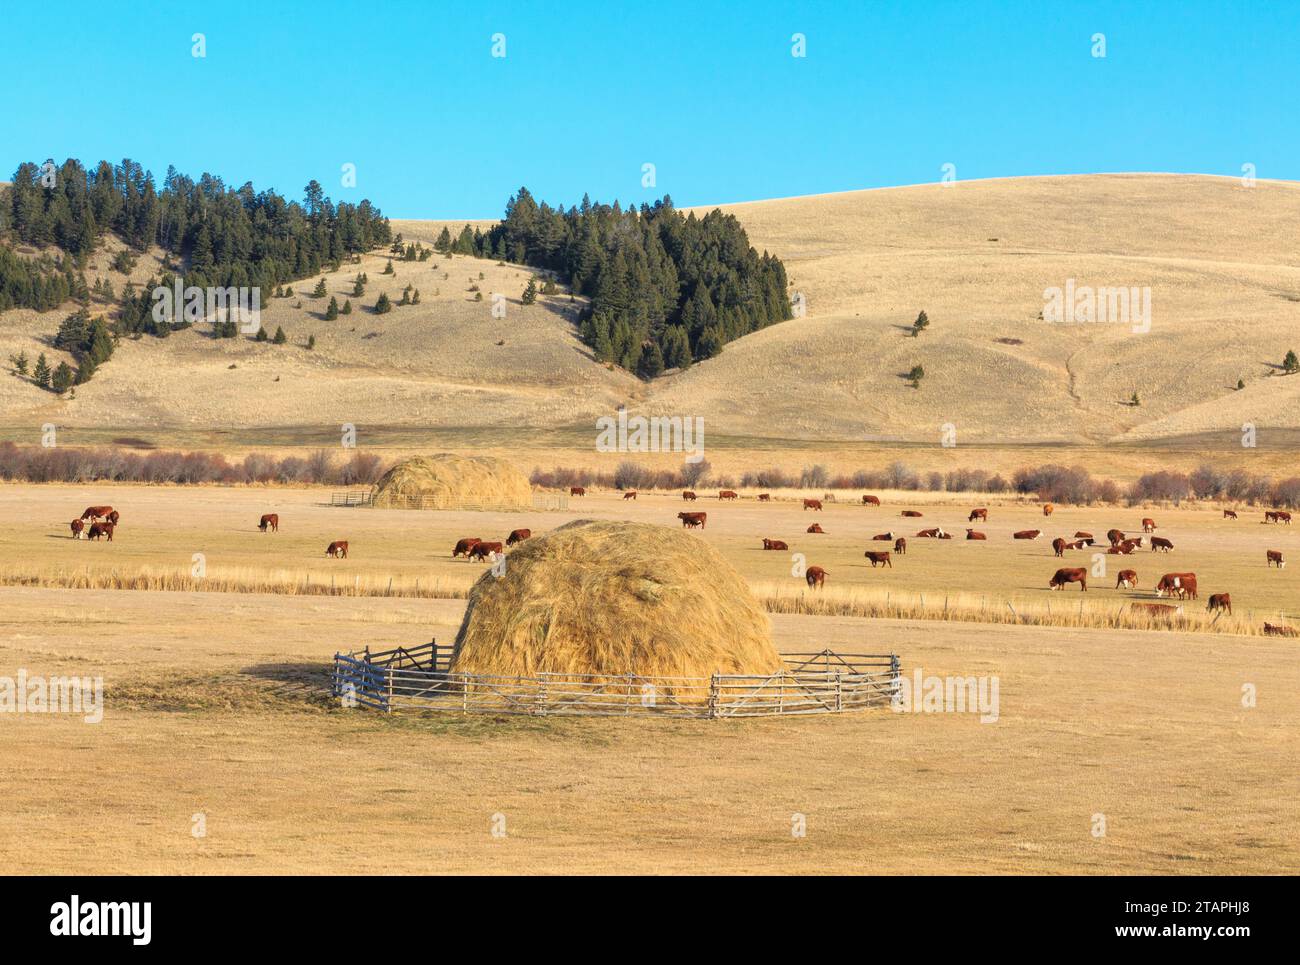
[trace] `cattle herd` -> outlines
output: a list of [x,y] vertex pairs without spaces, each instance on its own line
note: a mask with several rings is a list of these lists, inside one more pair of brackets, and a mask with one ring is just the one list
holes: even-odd
[[[1173,540],[1155,534],[1158,527],[1153,517],[1141,519],[1141,534],[1131,535],[1115,527],[1106,532],[1107,555],[1130,555],[1148,545],[1151,552],[1170,553],[1176,548]],[[88,506],[70,525],[72,539],[112,541],[121,516],[111,505]],[[464,537],[455,542],[451,557],[492,562],[504,554],[506,549],[532,537],[532,531],[515,528],[503,541],[486,541],[477,537]],[[1154,583],[1155,597],[1181,600],[1199,600],[1197,576],[1194,572],[1169,572]],[[893,568],[893,557],[907,555],[907,539],[889,530],[871,537],[872,541],[892,542],[892,551],[867,549],[863,555],[871,568]],[[1055,557],[1061,558],[1069,551],[1086,550],[1101,543],[1088,531],[1076,531],[1072,537],[1057,536],[1051,543]],[[1058,591],[1075,582],[1086,593],[1089,570],[1085,567],[1061,567],[1051,576],[1047,587]],[[1133,602],[1130,608],[1156,616],[1173,616],[1181,611],[1181,605]],[[706,528],[708,514],[702,510],[676,513],[684,528]],[[1208,595],[1208,611],[1232,613],[1231,594],[1223,592]],[[804,575],[809,588],[823,588],[829,572],[820,566],[807,566]],[[1139,588],[1138,572],[1132,568],[1118,571],[1115,590]],[[348,558],[349,543],[344,539],[330,541],[324,555],[331,558]],[[954,535],[939,526],[920,529],[914,537],[949,541]],[[263,533],[278,533],[280,518],[276,513],[262,514],[257,527]],[[1264,512],[1264,524],[1291,525],[1291,513],[1279,509]],[[1267,549],[1266,568],[1282,569],[1287,564],[1282,551]],[[789,551],[788,542],[763,536],[761,540],[763,551]],[[988,523],[989,508],[978,507],[969,511],[967,522]],[[1293,628],[1265,623],[1266,635],[1297,636]],[[1040,529],[1014,531],[1012,540],[1037,540],[1044,534]],[[823,511],[822,499],[802,498],[803,510]],[[965,540],[987,541],[986,533],[966,527]],[[862,506],[881,507],[880,498],[873,495],[862,495]],[[736,491],[720,490],[717,497],[721,502],[740,499]],[[826,533],[818,522],[807,526],[806,534],[822,535]],[[699,497],[693,490],[682,491],[682,500],[695,503]],[[902,518],[921,518],[924,514],[917,510],[901,510]],[[1223,519],[1238,520],[1237,511],[1224,509]],[[585,487],[571,487],[571,496],[586,496]],[[1050,503],[1042,506],[1044,517],[1050,517],[1055,509]],[[623,492],[623,500],[636,500],[636,490]],[[771,502],[771,495],[765,492],[757,495],[758,502]]]

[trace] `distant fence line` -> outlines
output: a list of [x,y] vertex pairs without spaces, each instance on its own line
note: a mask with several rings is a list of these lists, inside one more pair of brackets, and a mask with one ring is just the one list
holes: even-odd
[[[415,510],[493,511],[503,510],[499,504],[463,500],[448,494],[419,494],[421,495],[386,496],[380,508]],[[336,491],[331,493],[330,506],[376,508],[375,491],[371,490]],[[532,510],[548,511],[567,510],[569,495],[562,493],[534,491],[531,498]]]
[[707,719],[839,713],[889,704],[899,692],[901,670],[897,654],[840,654],[828,649],[813,653],[783,655],[784,668],[768,675],[714,674],[707,677],[652,677],[632,673],[611,675],[540,673],[529,676],[506,676],[451,672],[451,648],[432,642],[420,646],[379,652],[335,653],[330,693],[349,707],[361,706],[387,713],[403,710],[555,716],[651,716]]

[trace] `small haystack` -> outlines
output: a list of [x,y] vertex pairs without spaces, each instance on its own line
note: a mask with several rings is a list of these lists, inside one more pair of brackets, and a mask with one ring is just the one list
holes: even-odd
[[373,501],[375,507],[398,508],[510,510],[526,510],[531,508],[532,487],[524,474],[506,460],[484,456],[470,457],[443,453],[407,460],[398,464],[384,474],[376,485]]
[[577,674],[707,678],[713,674],[770,674],[784,666],[771,640],[769,620],[736,570],[706,542],[681,530],[640,523],[580,520],[525,542],[508,554],[503,575],[485,573],[470,591],[467,610],[455,642],[451,668],[455,672],[524,677],[541,672]]

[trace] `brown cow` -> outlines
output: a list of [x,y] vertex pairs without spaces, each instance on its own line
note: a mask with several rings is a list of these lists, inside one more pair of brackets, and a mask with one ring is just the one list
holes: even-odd
[[1107,532],[1107,538],[1110,544],[1114,545],[1125,540],[1125,534],[1121,531],[1117,529],[1112,529]]
[[811,566],[806,571],[806,579],[807,585],[811,588],[823,588],[827,573],[821,566]]
[[976,531],[968,528],[966,531],[966,540],[986,540],[987,538],[985,533]]
[[687,490],[682,492],[682,497],[684,501],[696,501],[698,497],[696,493],[692,491]]
[[820,524],[814,523],[807,528],[806,532],[810,534],[824,534],[824,530],[821,528]]
[[719,500],[734,500],[738,499],[738,495],[735,491],[725,490],[721,490],[718,495]]
[[1274,625],[1264,622],[1264,634],[1267,635],[1293,637],[1300,636],[1300,631],[1288,626],[1282,625]]
[[1026,530],[1024,531],[1018,531],[1013,534],[1013,539],[1018,540],[1034,540],[1039,538],[1042,534],[1040,530]]
[[1046,503],[1042,509],[1044,517],[1051,516],[1054,510],[1054,506],[1050,503]]
[[463,554],[468,559],[469,553],[473,546],[481,542],[481,538],[462,538],[455,544],[452,555],[453,559]]
[[570,487],[569,494],[571,496],[585,496],[586,492],[585,487],[577,486]]
[[976,508],[971,511],[968,517],[968,521],[982,520],[986,522],[988,517],[988,512],[987,508]]
[[762,493],[757,496],[758,501],[767,502],[771,500],[770,494],[766,493]]
[[1153,536],[1151,539],[1151,551],[1154,552],[1158,551],[1169,552],[1174,548],[1173,542],[1164,537]]
[[683,528],[696,528],[694,527],[706,528],[707,513],[702,512],[696,513],[690,513],[682,512],[677,514],[678,518],[682,520]]
[[93,521],[107,517],[113,510],[113,506],[91,506],[84,511],[80,518],[83,520],[89,520]]
[[1155,589],[1158,598],[1167,595],[1185,598],[1198,599],[1196,573],[1170,573],[1162,576]]
[[1089,542],[1093,542],[1094,538],[1093,534],[1085,531],[1076,531],[1074,538],[1088,541]]
[[772,540],[764,537],[762,540],[764,550],[777,550],[781,551],[788,550],[788,546],[785,542],[777,540]]
[[1052,545],[1055,557],[1063,557],[1067,544],[1063,538],[1058,537],[1053,540]]
[[258,529],[264,533],[269,532],[278,532],[278,525],[279,521],[278,514],[263,514],[260,518]]
[[486,542],[480,541],[471,548],[469,554],[469,559],[485,560],[504,553],[504,547],[502,542]]
[[920,530],[916,534],[916,538],[943,538],[943,530],[939,527]]
[[1275,563],[1279,569],[1285,567],[1285,561],[1281,551],[1266,550],[1266,566],[1272,567]]
[[823,508],[821,500],[817,499],[811,499],[805,498],[803,501],[803,508],[805,511],[809,509],[817,511],[821,511]]
[[1284,511],[1265,511],[1265,522],[1284,523],[1289,525],[1291,521],[1291,513]]
[[1231,598],[1229,593],[1222,593],[1209,595],[1207,610],[1211,611],[1218,610],[1226,610],[1230,616],[1232,612]]
[[88,539],[97,541],[102,537],[106,537],[108,541],[113,541],[114,525],[110,522],[105,521],[103,522],[93,522],[88,531]]
[[1153,533],[1157,528],[1155,521],[1151,518],[1142,518],[1142,528],[1144,533]]
[[881,503],[879,498],[873,495],[862,495],[862,505],[868,505],[880,507]]
[[79,518],[71,521],[71,530],[73,539],[81,539],[85,528],[85,522]]
[[894,543],[894,552],[900,555],[906,555],[907,549],[907,543],[905,537],[898,537]]
[[1139,544],[1135,541],[1131,540],[1126,540],[1111,545],[1106,552],[1111,555],[1131,555],[1135,550]]
[[1223,512],[1223,519],[1237,519],[1238,517],[1237,513],[1232,510],[1225,509]]
[[1136,571],[1131,569],[1126,569],[1119,572],[1115,589],[1125,588],[1128,589],[1136,589],[1138,582],[1138,577]]
[[119,523],[120,515],[118,511],[112,510],[106,517],[107,521],[111,522],[115,526]]
[[924,515],[922,512],[913,510],[903,510],[900,515],[903,517],[914,518],[920,518]]
[[346,558],[348,555],[348,541],[334,541],[329,544],[325,553],[326,556],[336,558]]
[[637,493],[634,489],[623,493],[623,499],[626,500],[630,499],[635,500],[637,499]]
[[1087,568],[1062,568],[1057,570],[1049,583],[1049,587],[1054,590],[1059,589],[1063,590],[1068,583],[1077,582],[1081,583],[1081,591],[1086,591]]
[[531,538],[531,530],[526,528],[520,528],[512,531],[507,538],[506,543],[507,546],[512,546],[525,540]]
[[863,554],[870,562],[873,569],[879,564],[892,568],[891,555],[889,551],[872,551],[868,550]]
[[872,541],[889,541],[894,539],[895,537],[892,531],[886,533],[878,534],[872,537]]

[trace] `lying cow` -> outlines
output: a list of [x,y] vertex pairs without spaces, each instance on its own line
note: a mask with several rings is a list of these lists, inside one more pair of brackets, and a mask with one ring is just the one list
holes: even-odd
[[1264,635],[1292,637],[1300,636],[1300,632],[1294,628],[1283,625],[1274,625],[1264,622]]
[[903,517],[912,518],[920,518],[923,516],[922,512],[913,510],[903,510],[900,515]]
[[1181,614],[1183,608],[1178,605],[1134,602],[1130,604],[1130,610],[1155,618],[1169,619]]
[[1119,571],[1117,579],[1116,589],[1135,589],[1138,584],[1138,576],[1135,570],[1129,569]]
[[527,539],[531,538],[531,530],[526,528],[520,528],[512,531],[507,538],[506,543],[507,546],[513,546]]
[[895,539],[895,535],[892,531],[886,533],[878,534],[872,537],[873,541],[889,541]]
[[824,532],[820,525],[821,524],[814,523],[807,528],[806,532],[810,534],[824,534]]
[[872,568],[876,568],[877,564],[892,568],[891,555],[889,551],[872,551],[868,550],[863,555],[870,561]]
[[1018,540],[1037,540],[1043,533],[1039,530],[1026,530],[1024,531],[1018,531],[1013,534],[1013,539]]
[[985,533],[976,531],[968,528],[966,531],[966,540],[986,540],[987,538]]
[[1273,550],[1266,550],[1266,566],[1270,566],[1276,565],[1279,569],[1285,567],[1285,561],[1282,552]]
[[346,558],[348,555],[348,541],[333,541],[328,546],[325,555],[334,558]]
[[459,556],[464,555],[467,559],[473,546],[481,542],[481,538],[462,538],[455,544],[452,555],[453,559]]
[[706,528],[707,513],[703,512],[695,513],[681,512],[677,514],[678,518],[682,520],[683,528]]
[[787,544],[783,541],[764,538],[762,540],[764,550],[779,550],[781,551],[788,550]]
[[1086,545],[1090,545],[1096,541],[1092,533],[1081,531],[1077,531],[1074,535],[1074,539],[1084,541]]
[[1062,568],[1057,570],[1049,583],[1049,587],[1054,590],[1063,590],[1068,583],[1077,582],[1081,584],[1081,591],[1087,591],[1087,568]]
[[918,531],[915,535],[919,538],[943,538],[943,531],[941,527],[937,527],[933,528],[929,528]]
[[1209,595],[1207,611],[1224,610],[1231,616],[1232,610],[1231,599],[1229,593],[1222,593]]
[[1126,540],[1111,545],[1106,552],[1111,555],[1130,555],[1134,553],[1139,544],[1134,540]]

